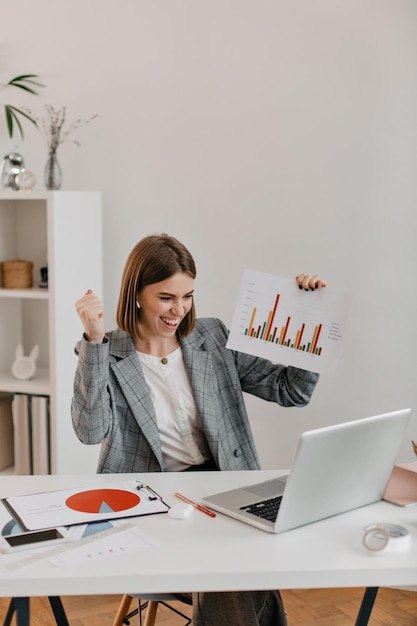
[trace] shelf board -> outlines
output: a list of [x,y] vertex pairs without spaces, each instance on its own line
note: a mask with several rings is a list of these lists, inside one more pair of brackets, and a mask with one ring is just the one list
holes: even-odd
[[34,191],[13,190],[9,191],[4,191],[0,192],[0,200],[15,200],[19,201],[24,200],[24,201],[37,200],[46,200],[51,194],[51,192],[45,191]]
[[33,287],[35,288],[18,289],[14,289],[0,288],[0,298],[8,298],[31,299],[43,299],[47,300],[49,297],[49,293],[47,288]]
[[35,377],[29,380],[21,380],[14,378],[10,372],[0,372],[0,391],[4,392],[41,395],[51,395],[51,387],[49,377],[49,372],[48,368],[38,368]]

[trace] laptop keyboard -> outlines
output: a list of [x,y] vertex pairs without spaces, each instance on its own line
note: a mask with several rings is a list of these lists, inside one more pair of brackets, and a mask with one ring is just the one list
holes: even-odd
[[281,502],[282,496],[276,497],[240,507],[240,510],[243,510],[254,515],[273,522],[276,520]]

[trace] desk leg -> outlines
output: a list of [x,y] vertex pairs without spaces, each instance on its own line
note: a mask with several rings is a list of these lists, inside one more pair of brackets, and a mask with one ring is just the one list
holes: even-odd
[[[12,620],[15,613],[16,613],[16,626],[30,626],[30,620],[29,597],[20,597],[11,599],[3,625],[4,626],[11,626]],[[70,626],[60,597],[48,597],[54,615],[57,626]]]
[[57,626],[70,626],[60,597],[49,597],[49,601],[56,620]]
[[30,622],[29,607],[29,597],[21,597],[19,598],[12,598],[10,602],[6,616],[4,621],[3,626],[10,626],[14,613],[16,613],[16,622],[17,626],[29,626]]
[[355,624],[355,626],[367,626],[378,591],[378,587],[370,587],[366,588]]

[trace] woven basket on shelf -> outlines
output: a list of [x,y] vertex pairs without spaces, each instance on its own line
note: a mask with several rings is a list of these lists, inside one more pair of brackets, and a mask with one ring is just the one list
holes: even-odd
[[2,288],[14,288],[16,289],[29,288],[33,287],[33,277],[32,273],[33,267],[33,262],[19,259],[1,262],[0,264],[2,283]]

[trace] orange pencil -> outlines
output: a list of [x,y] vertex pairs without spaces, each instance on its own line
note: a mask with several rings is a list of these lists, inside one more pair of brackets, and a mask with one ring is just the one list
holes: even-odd
[[191,505],[198,510],[212,517],[216,517],[216,514],[195,502],[176,492],[174,495],[183,501]]

